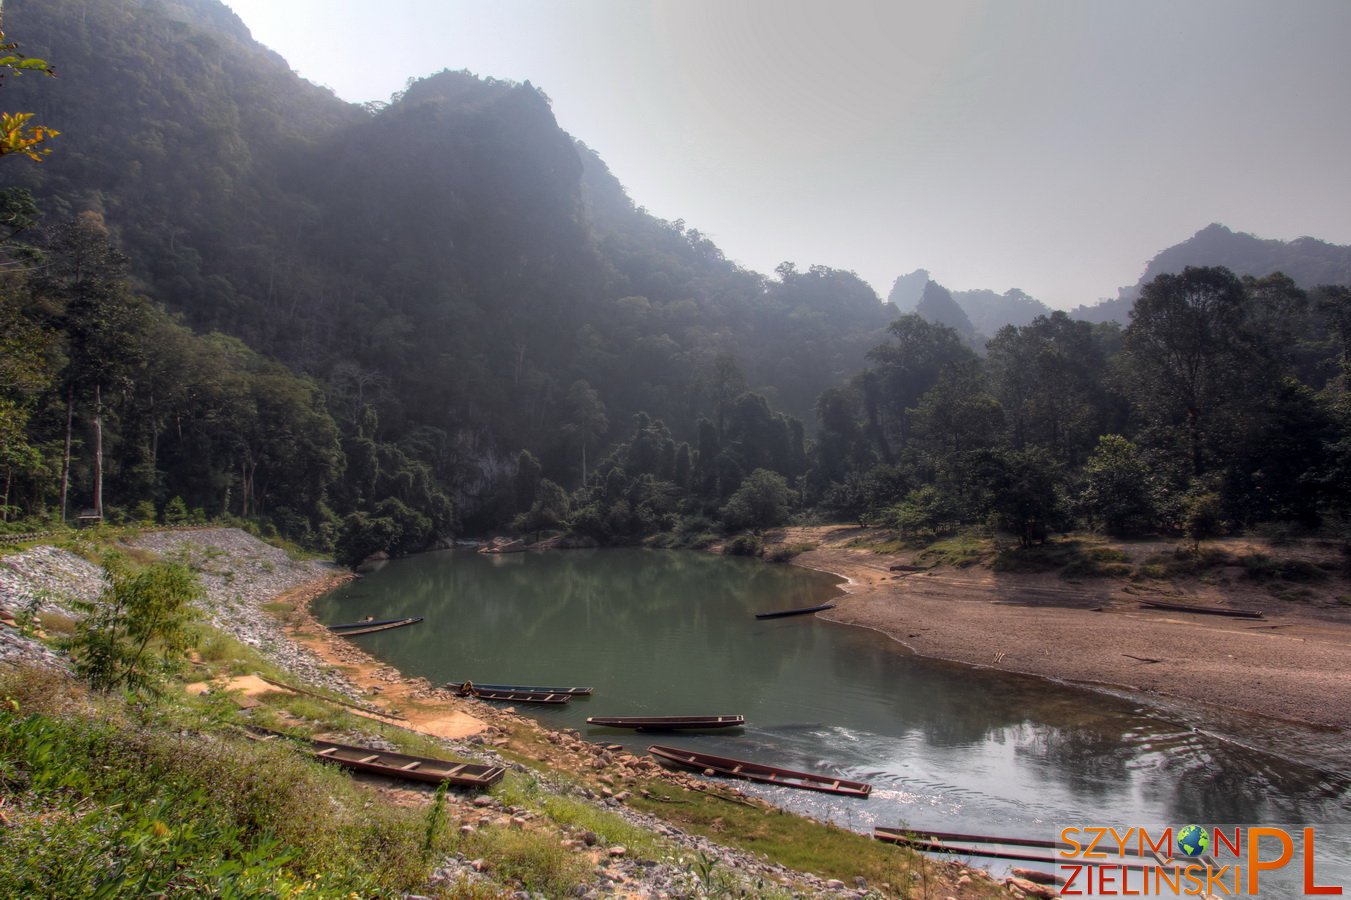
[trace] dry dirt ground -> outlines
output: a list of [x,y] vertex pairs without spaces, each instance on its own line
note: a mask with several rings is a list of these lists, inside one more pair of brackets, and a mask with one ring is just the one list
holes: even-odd
[[[878,553],[859,545],[878,536],[855,526],[792,528],[771,537],[784,543],[817,547],[794,557],[793,563],[844,577],[846,596],[824,617],[881,631],[920,655],[1075,682],[1113,686],[1310,725],[1345,730],[1351,726],[1351,606],[1343,599],[1351,594],[1351,584],[1341,575],[1276,596],[1271,587],[1246,576],[1238,559],[1249,552],[1326,563],[1340,561],[1337,549],[1311,545],[1276,548],[1239,541],[1213,543],[1228,552],[1231,563],[1185,579],[1102,577],[1069,582],[1053,574],[1002,574],[980,566],[909,571],[891,568],[916,564],[915,553]],[[1142,598],[1262,611],[1263,620],[1143,609]],[[1117,544],[1135,566],[1175,550],[1175,543],[1143,542]]]

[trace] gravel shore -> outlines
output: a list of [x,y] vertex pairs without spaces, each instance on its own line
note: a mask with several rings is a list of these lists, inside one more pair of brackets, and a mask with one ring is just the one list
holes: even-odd
[[[1217,569],[1206,577],[1167,582],[1108,577],[1067,581],[1055,575],[1005,575],[983,567],[913,571],[914,554],[879,554],[854,544],[868,533],[856,527],[793,528],[782,536],[783,543],[816,545],[792,560],[796,564],[842,576],[846,595],[824,618],[881,631],[919,655],[1088,685],[1116,687],[1230,713],[1239,712],[1341,732],[1351,729],[1351,610],[1343,600],[1351,591],[1343,576],[1330,576],[1298,600],[1284,599],[1247,576],[1237,563]],[[1150,599],[1260,610],[1266,617],[1261,621],[1143,609],[1140,601]],[[1124,545],[1136,558],[1173,550],[1171,543]],[[1234,543],[1232,554],[1275,551]]]
[[[496,754],[494,746],[514,727],[537,730],[556,751],[565,768],[602,769],[613,782],[628,776],[665,777],[701,790],[693,775],[665,772],[651,760],[583,740],[576,732],[549,732],[530,719],[480,702],[460,700],[417,679],[409,679],[372,659],[355,666],[357,649],[338,641],[337,656],[328,646],[326,633],[307,635],[305,644],[294,639],[264,606],[284,594],[314,596],[351,576],[328,563],[292,560],[284,553],[235,528],[148,532],[130,542],[133,548],[184,561],[198,570],[206,592],[200,608],[214,625],[257,650],[302,683],[329,688],[368,704],[373,694],[387,701],[396,686],[404,695],[469,710],[488,724],[478,735],[442,742],[461,757],[503,764],[523,773],[527,769]],[[711,889],[732,896],[757,896],[767,888],[782,896],[864,898],[879,896],[860,878],[850,884],[784,868],[759,857],[683,831],[623,805],[623,797],[608,789],[599,792],[534,771],[533,775],[546,789],[601,805],[633,824],[657,835],[676,849],[676,857],[662,861],[636,858],[601,835],[565,827],[562,845],[593,860],[592,880],[575,888],[574,897],[670,898],[708,896]],[[74,554],[49,546],[0,557],[0,606],[13,614],[28,609],[68,614],[71,600],[95,600],[106,586],[102,570]],[[493,797],[452,797],[462,829],[484,826],[531,827],[532,812],[504,805]],[[62,659],[12,626],[0,625],[0,664],[21,661],[64,667]],[[432,885],[483,879],[484,860],[445,859],[432,875]],[[949,884],[963,877],[995,888],[995,883],[959,867],[943,867]],[[695,866],[717,876],[716,886],[702,882]],[[371,733],[351,736],[374,747],[380,741]],[[337,669],[340,664],[364,683],[358,684]],[[424,794],[412,791],[412,802],[427,802]]]

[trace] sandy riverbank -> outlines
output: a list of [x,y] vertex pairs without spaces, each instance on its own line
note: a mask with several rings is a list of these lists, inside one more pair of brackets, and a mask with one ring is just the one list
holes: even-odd
[[[1072,584],[1052,575],[1001,575],[987,568],[939,569],[921,572],[892,571],[891,566],[914,563],[913,554],[882,554],[849,545],[867,534],[856,526],[794,528],[777,537],[785,543],[817,545],[793,560],[798,565],[843,576],[846,596],[824,617],[881,631],[920,655],[1067,681],[1117,687],[1319,727],[1351,729],[1351,609],[1335,599],[1351,592],[1344,584],[1331,584],[1302,601],[1280,600],[1235,572],[1220,571],[1209,583],[1141,583],[1119,578],[1095,578]],[[1138,603],[1144,597],[1262,609],[1265,619],[1255,620],[1144,610]],[[1126,547],[1128,553],[1141,558],[1162,548],[1142,544]]]

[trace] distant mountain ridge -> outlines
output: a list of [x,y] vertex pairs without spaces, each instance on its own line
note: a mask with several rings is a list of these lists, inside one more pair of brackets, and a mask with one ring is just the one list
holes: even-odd
[[1128,322],[1130,312],[1143,287],[1159,275],[1180,273],[1188,266],[1223,266],[1241,276],[1262,277],[1279,271],[1287,275],[1301,288],[1309,289],[1323,284],[1351,284],[1351,246],[1337,245],[1306,236],[1290,241],[1260,238],[1250,233],[1236,232],[1219,223],[1212,223],[1188,239],[1162,251],[1149,261],[1139,281],[1134,285],[1120,289],[1117,298],[1105,300],[1095,305],[1082,305],[1069,312],[1072,317],[1092,322]]
[[[1128,323],[1131,311],[1144,286],[1159,275],[1181,273],[1187,266],[1223,266],[1241,276],[1261,277],[1281,271],[1304,290],[1326,284],[1351,285],[1351,246],[1338,245],[1307,236],[1290,241],[1260,238],[1248,233],[1238,232],[1214,222],[1186,240],[1161,251],[1148,262],[1137,284],[1119,289],[1117,297],[1069,310],[1070,317],[1094,323]],[[919,269],[897,278],[887,299],[902,313],[918,312],[930,321],[952,326],[966,337],[993,337],[1004,325],[1022,326],[1054,311],[1047,304],[1015,288],[1000,294],[988,289],[951,291],[932,281],[928,270]],[[931,301],[937,296],[951,300],[959,310]],[[943,290],[940,296],[926,286],[932,283]],[[926,292],[932,303],[922,309]]]

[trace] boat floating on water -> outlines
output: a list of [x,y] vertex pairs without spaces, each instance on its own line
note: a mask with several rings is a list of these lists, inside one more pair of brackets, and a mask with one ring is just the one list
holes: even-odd
[[647,717],[625,716],[596,716],[587,718],[587,724],[596,726],[618,728],[631,728],[641,730],[681,730],[737,727],[745,725],[745,717],[741,715],[722,715],[718,716],[651,716]]
[[815,606],[774,611],[756,614],[756,619],[767,619],[809,614],[834,608],[835,603],[828,603]]
[[423,617],[408,617],[399,619],[375,620],[329,626],[328,631],[345,637],[383,631],[419,623],[423,621]]
[[445,689],[458,692],[463,691],[467,683],[473,691],[498,691],[521,692],[549,694],[569,694],[573,696],[581,696],[592,695],[594,687],[561,687],[516,685],[493,683],[467,682],[448,682],[443,685]]
[[[960,858],[977,857],[1014,860],[1057,865],[1068,863],[1079,865],[1098,865],[1140,870],[1150,869],[1165,861],[1160,857],[1143,855],[1130,849],[1121,855],[1109,850],[1096,858],[1091,854],[1069,857],[1041,851],[1050,851],[1072,849],[1071,844],[1040,839],[990,836],[883,827],[874,827],[873,839],[927,852],[948,854]],[[1149,859],[1149,862],[1132,862],[1121,857]]]
[[501,701],[546,704],[565,704],[571,701],[573,694],[543,692],[520,690],[492,690],[471,684],[467,689],[463,687],[457,692],[464,696],[471,696],[479,699]]
[[799,771],[678,748],[656,745],[648,746],[648,752],[660,760],[704,772],[782,786],[812,790],[848,796],[868,797],[873,787],[866,783],[837,778],[833,776]]
[[278,738],[297,741],[303,746],[307,744],[311,756],[362,772],[434,784],[447,782],[453,785],[485,788],[501,780],[505,772],[503,767],[428,758],[309,738],[299,738],[251,725],[248,730],[258,740],[270,741]]

